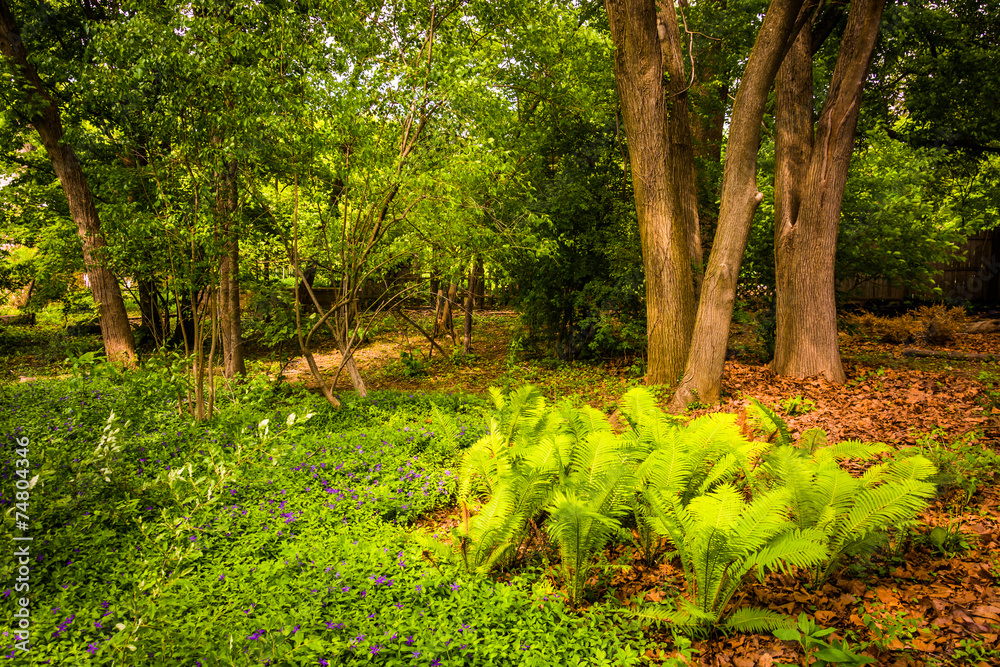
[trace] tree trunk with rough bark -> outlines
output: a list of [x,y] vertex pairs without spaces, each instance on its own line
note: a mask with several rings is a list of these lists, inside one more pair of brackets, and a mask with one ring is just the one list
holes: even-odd
[[237,177],[238,169],[236,161],[226,161],[218,175],[216,210],[218,226],[223,242],[222,254],[219,264],[219,313],[221,329],[225,377],[245,376],[247,372],[244,359],[239,288],[239,230],[235,219],[238,206]]
[[135,344],[117,279],[102,263],[102,256],[106,243],[100,228],[100,221],[90,188],[72,147],[63,142],[63,130],[57,102],[49,93],[34,67],[30,62],[16,22],[5,0],[0,0],[0,50],[14,65],[19,72],[21,90],[37,101],[29,120],[39,135],[66,196],[70,211],[82,240],[84,261],[93,298],[98,307],[106,357],[112,361],[122,362],[129,366],[136,365]]
[[651,0],[605,0],[615,52],[614,69],[628,145],[646,280],[647,336],[648,353],[646,382],[650,384],[673,384],[681,374],[687,357],[694,316],[694,293],[688,247],[688,230],[672,189],[669,155],[670,139],[667,123],[662,54],[659,40],[655,2]]
[[804,29],[782,67],[778,85],[776,116],[776,210],[775,243],[777,292],[776,314],[777,322],[775,357],[771,366],[777,374],[799,377],[821,376],[834,383],[843,383],[846,379],[839,353],[837,332],[834,269],[838,221],[853,148],[862,93],[874,50],[885,0],[855,0],[851,3],[846,27],[824,106],[813,133],[812,32]]
[[695,300],[700,286],[703,257],[699,225],[697,183],[692,132],[689,110],[689,82],[685,75],[680,31],[673,0],[668,0],[657,13],[659,38],[664,71],[667,75],[669,138],[670,142],[669,153],[671,185],[676,203],[675,208],[681,218],[685,231],[688,255],[693,266],[700,270],[694,276]]
[[718,225],[701,292],[690,352],[682,380],[672,400],[672,408],[680,409],[695,401],[709,403],[718,401],[740,265],[746,246],[754,213],[763,196],[757,187],[756,172],[761,123],[768,95],[784,56],[812,8],[801,0],[772,0],[744,71],[734,104],[727,145]]

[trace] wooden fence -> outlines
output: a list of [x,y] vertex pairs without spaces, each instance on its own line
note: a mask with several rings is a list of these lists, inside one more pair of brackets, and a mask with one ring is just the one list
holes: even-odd
[[[966,259],[951,265],[936,265],[935,284],[940,287],[946,300],[968,301],[979,304],[1000,304],[1000,227],[969,237],[962,249]],[[887,280],[878,280],[855,285],[850,281],[840,281],[840,289],[851,294],[852,300],[896,300],[934,298],[934,294],[929,291],[919,291],[893,285]]]

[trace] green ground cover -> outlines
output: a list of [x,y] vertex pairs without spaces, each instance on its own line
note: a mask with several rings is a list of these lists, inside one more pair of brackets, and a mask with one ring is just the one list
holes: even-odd
[[[21,664],[84,665],[331,665],[371,663],[386,665],[571,664],[632,664],[640,659],[638,626],[605,605],[574,613],[539,573],[527,572],[500,580],[472,577],[456,567],[422,558],[422,549],[408,538],[414,518],[454,500],[457,454],[483,433],[482,400],[462,395],[381,392],[333,410],[307,392],[288,389],[274,393],[266,383],[250,383],[226,395],[219,415],[201,426],[178,414],[170,392],[159,390],[140,372],[125,379],[45,381],[5,387],[0,398],[0,429],[7,449],[0,465],[5,534],[30,535],[29,592],[14,591],[18,562],[6,548],[0,569],[5,602],[26,595],[30,602],[30,653],[19,652],[13,637],[16,620],[8,613],[0,649]],[[16,481],[38,476],[28,495],[28,530],[15,531]],[[16,461],[24,456],[30,472],[19,476]]]

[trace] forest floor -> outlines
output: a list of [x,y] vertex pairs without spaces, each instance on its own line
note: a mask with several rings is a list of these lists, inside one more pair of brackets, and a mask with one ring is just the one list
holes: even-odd
[[[805,586],[802,577],[776,574],[750,587],[745,598],[734,604],[762,606],[791,615],[807,612],[819,626],[839,629],[834,635],[862,648],[881,665],[1000,665],[1000,519],[1000,366],[996,362],[904,357],[903,347],[842,335],[842,350],[849,382],[837,386],[822,380],[780,377],[753,360],[727,360],[721,403],[689,411],[692,416],[715,411],[739,412],[754,398],[774,408],[787,422],[793,437],[812,427],[825,430],[831,443],[849,439],[883,442],[899,447],[916,447],[939,467],[943,490],[922,517],[922,524],[895,532],[891,545],[865,563],[855,564],[818,590]],[[531,382],[552,398],[572,395],[610,414],[618,398],[638,381],[634,360],[620,359],[597,363],[560,363],[519,356],[525,334],[513,312],[477,312],[472,356],[427,357],[428,343],[399,322],[384,321],[377,344],[365,345],[357,355],[371,389],[484,392],[490,386],[509,387]],[[591,580],[594,588],[627,604],[667,600],[682,587],[683,574],[677,561],[665,561],[652,568],[644,566],[629,546],[606,554],[607,562],[618,565]],[[696,642],[701,664],[717,666],[809,664],[796,644],[767,635],[739,635]],[[924,348],[979,353],[1000,353],[1000,334],[958,334],[951,343]],[[749,327],[735,324],[730,346],[750,350],[753,345]],[[313,383],[301,359],[286,370],[290,379]],[[428,521],[443,528],[457,520],[455,510],[442,510]],[[320,354],[322,368],[335,369],[340,355]],[[936,545],[929,535],[936,526],[944,530],[944,541]],[[440,341],[449,353],[457,347],[447,338]],[[671,657],[666,653],[648,655],[655,661]],[[430,312],[416,313],[429,326]],[[344,377],[338,388],[349,389]]]
[[[713,411],[740,412],[754,398],[774,408],[787,422],[793,437],[812,427],[825,430],[831,443],[848,439],[885,442],[896,447],[916,447],[940,468],[941,493],[922,516],[922,524],[895,531],[890,545],[865,562],[855,563],[818,590],[809,588],[801,576],[773,575],[747,589],[746,596],[733,604],[762,606],[795,616],[804,611],[823,627],[838,628],[835,636],[846,640],[882,665],[1000,665],[1000,426],[1000,363],[902,356],[902,347],[842,335],[841,347],[849,382],[838,386],[816,379],[800,380],[777,376],[752,358],[753,338],[747,325],[735,325],[730,345],[748,354],[726,362],[721,403],[689,411],[692,416]],[[356,356],[370,390],[483,392],[491,386],[509,388],[533,383],[551,398],[573,396],[611,415],[621,394],[641,382],[641,366],[634,358],[582,363],[526,358],[527,334],[513,311],[476,312],[472,356],[453,352],[462,346],[445,337],[439,341],[449,356],[428,355],[428,341],[402,321],[389,316],[379,322]],[[683,583],[678,562],[666,560],[654,567],[644,566],[629,546],[607,553],[608,565],[589,583],[600,599],[617,598],[623,604],[670,599]],[[797,644],[767,634],[719,637],[694,643],[702,665],[748,665],[809,664]],[[257,350],[255,367],[295,383],[315,384],[301,358]],[[958,334],[954,341],[934,349],[994,353],[1000,351],[1000,334]],[[14,350],[3,361],[7,373],[23,378],[52,374],[43,357],[34,359]],[[320,348],[316,360],[328,376],[338,368],[339,355],[329,346]],[[424,521],[443,528],[456,520],[455,510],[445,508]],[[412,316],[429,328],[430,312],[413,312]],[[338,392],[351,389],[345,374],[336,385]],[[671,657],[667,654],[649,653],[654,663]]]

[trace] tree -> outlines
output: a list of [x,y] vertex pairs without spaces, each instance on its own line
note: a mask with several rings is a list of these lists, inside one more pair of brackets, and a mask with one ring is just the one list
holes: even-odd
[[813,132],[813,29],[809,23],[803,28],[781,67],[777,84],[775,155],[775,192],[776,342],[773,369],[779,374],[799,377],[822,376],[831,382],[843,383],[846,378],[840,358],[838,344],[834,274],[838,221],[854,143],[861,97],[875,45],[885,0],[853,0],[826,98]]
[[648,352],[647,381],[654,384],[672,384],[684,368],[694,321],[694,296],[686,229],[676,185],[672,178],[670,144],[663,78],[663,57],[658,37],[656,7],[653,0],[606,0],[605,4],[615,48],[614,67],[628,149],[646,279],[646,296]]
[[[673,385],[684,370],[674,398],[676,406],[696,400],[713,400],[718,397],[740,260],[745,248],[755,208],[763,196],[756,187],[756,164],[761,122],[770,89],[784,54],[812,7],[799,0],[772,0],[747,62],[733,106],[721,192],[719,220],[695,316],[687,227],[691,218],[683,216],[684,207],[671,164],[693,160],[690,151],[674,151],[672,133],[680,132],[677,121],[668,124],[664,98],[662,52],[658,39],[655,3],[650,0],[605,0],[615,48],[615,71],[626,133],[646,272],[648,346],[647,383]],[[677,31],[677,23],[668,18],[663,29]],[[668,41],[679,50],[680,37]],[[675,171],[686,170],[689,165],[678,164]],[[677,63],[676,52],[666,57]]]
[[65,142],[62,120],[56,98],[40,77],[38,72],[31,62],[17,23],[6,0],[0,0],[0,50],[12,67],[14,86],[23,96],[19,113],[37,132],[47,152],[67,199],[72,217],[76,224],[83,246],[83,255],[93,299],[98,306],[106,356],[109,360],[122,362],[130,366],[136,363],[135,345],[117,278],[104,265],[104,250],[107,244],[102,233],[99,216],[90,187],[72,146]]

